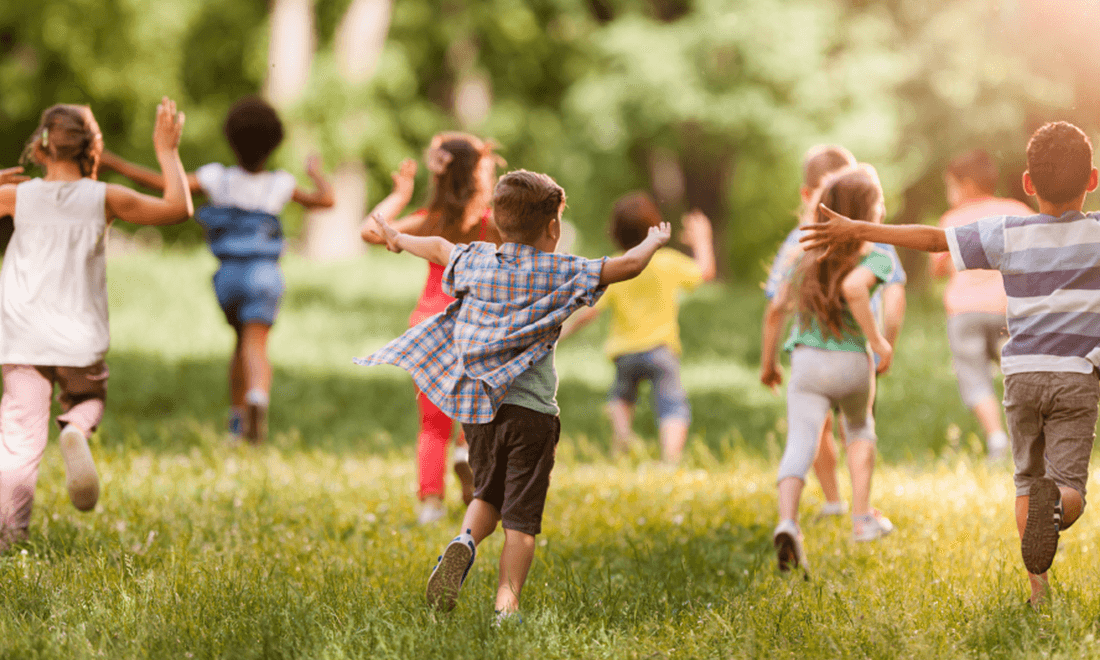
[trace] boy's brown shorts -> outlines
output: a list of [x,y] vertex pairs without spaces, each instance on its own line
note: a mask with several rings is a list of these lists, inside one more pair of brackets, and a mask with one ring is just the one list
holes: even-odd
[[491,422],[484,424],[462,424],[469,447],[469,461],[474,477],[474,497],[489,503],[500,512],[504,528],[534,535],[541,533],[541,523],[551,472],[555,459],[555,450],[560,434],[560,419],[556,416],[509,404],[503,404]]
[[1016,491],[1017,496],[1029,495],[1032,482],[1045,476],[1052,478],[1058,486],[1074,488],[1084,498],[1096,428],[1100,387],[1096,374],[1057,372],[1027,372],[1006,375],[1004,403],[1013,449]]

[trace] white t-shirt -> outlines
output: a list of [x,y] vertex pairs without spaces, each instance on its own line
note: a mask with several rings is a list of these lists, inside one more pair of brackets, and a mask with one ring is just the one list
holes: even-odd
[[259,211],[278,216],[291,199],[296,185],[295,177],[288,172],[281,170],[252,173],[237,166],[226,167],[219,163],[210,163],[199,168],[194,174],[212,204],[218,206],[229,206],[249,211]]
[[107,223],[105,203],[106,184],[87,178],[71,181],[46,181],[37,178],[17,185],[13,233],[0,270],[0,364],[85,367],[102,360],[109,347],[108,303],[105,250]]

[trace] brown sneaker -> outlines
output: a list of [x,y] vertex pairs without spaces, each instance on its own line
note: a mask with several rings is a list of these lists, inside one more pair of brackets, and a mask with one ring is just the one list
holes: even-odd
[[88,445],[87,439],[81,430],[70,424],[61,431],[59,441],[66,471],[66,485],[73,505],[80,511],[88,511],[94,509],[99,497],[99,482],[95,464]]
[[1057,550],[1062,513],[1060,490],[1053,480],[1048,477],[1043,477],[1034,482],[1030,488],[1027,521],[1021,541],[1021,551],[1024,564],[1029,572],[1036,575],[1044,573],[1049,569]]

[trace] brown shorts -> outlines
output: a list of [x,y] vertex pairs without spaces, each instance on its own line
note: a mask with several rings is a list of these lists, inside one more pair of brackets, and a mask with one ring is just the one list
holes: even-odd
[[474,477],[474,496],[492,505],[500,512],[504,528],[535,535],[541,532],[541,523],[556,447],[560,434],[560,421],[558,417],[511,404],[503,404],[491,422],[484,424],[462,424],[469,448],[469,461]]
[[1056,372],[1027,372],[1006,375],[1004,405],[1013,447],[1016,491],[1017,496],[1029,495],[1032,482],[1047,475],[1059,486],[1072,488],[1085,495],[1100,400],[1100,382],[1095,374]]

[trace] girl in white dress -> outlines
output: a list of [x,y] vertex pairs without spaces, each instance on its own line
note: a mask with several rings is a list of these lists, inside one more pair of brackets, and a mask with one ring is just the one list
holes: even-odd
[[71,501],[80,510],[93,510],[99,495],[98,477],[87,440],[103,417],[108,371],[104,358],[109,344],[105,249],[108,224],[115,218],[141,225],[164,225],[182,222],[193,214],[193,206],[177,148],[185,118],[166,97],[157,109],[153,140],[160,167],[169,184],[161,198],[141,194],[123,186],[96,181],[103,144],[99,127],[89,107],[61,104],[47,108],[26,147],[23,159],[43,167],[46,175],[16,184],[0,185],[0,216],[13,215],[15,228],[0,271],[0,359],[4,389],[0,402],[0,551],[27,536],[38,469],[48,438],[51,397],[55,383],[60,387],[60,441]]

